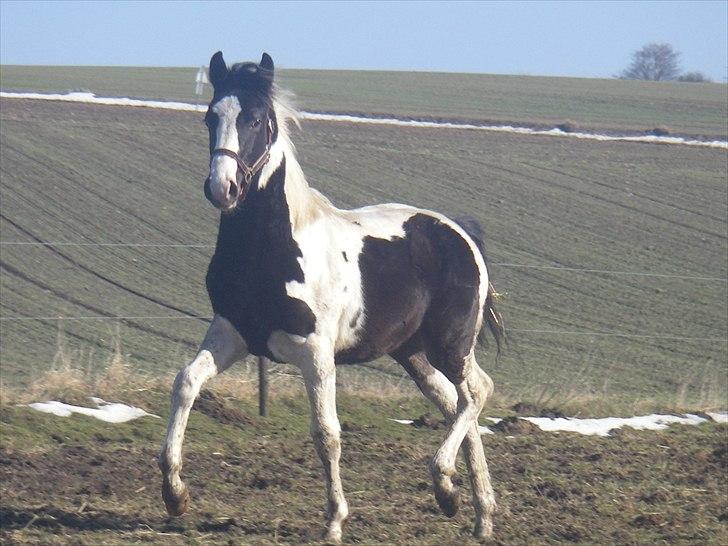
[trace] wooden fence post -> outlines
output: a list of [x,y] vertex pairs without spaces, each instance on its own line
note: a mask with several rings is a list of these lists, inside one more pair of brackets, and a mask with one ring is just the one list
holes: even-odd
[[268,360],[264,357],[259,357],[258,360],[259,386],[259,415],[263,417],[267,416],[268,385]]

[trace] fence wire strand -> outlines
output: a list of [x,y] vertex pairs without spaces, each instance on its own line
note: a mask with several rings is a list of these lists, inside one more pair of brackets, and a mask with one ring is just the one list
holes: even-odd
[[[573,335],[607,337],[616,337],[640,339],[655,339],[704,342],[728,342],[728,338],[690,337],[658,334],[635,334],[612,332],[602,332],[558,330],[519,329],[509,328],[506,332],[521,333],[528,333],[552,335]],[[130,320],[185,320],[189,319],[211,321],[212,317],[188,315],[154,316],[78,316],[74,317],[58,316],[34,316],[0,317],[0,321],[10,322],[15,321],[78,321],[115,320],[119,321]]]
[[[572,267],[553,265],[523,264],[500,262],[491,262],[491,265],[504,268],[554,270],[577,273],[651,277],[658,278],[670,278],[700,281],[728,283],[728,278],[708,276],[647,272],[612,270],[582,267]],[[0,241],[0,246],[29,246],[52,247],[114,247],[137,248],[215,248],[214,244],[153,243],[144,243],[102,242],[98,243],[90,242],[46,242],[24,241]]]

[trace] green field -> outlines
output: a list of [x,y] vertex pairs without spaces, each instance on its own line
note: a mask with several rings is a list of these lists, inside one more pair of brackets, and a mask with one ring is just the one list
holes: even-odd
[[[242,363],[212,381],[190,418],[182,474],[192,494],[191,513],[180,519],[164,514],[156,456],[164,432],[171,375],[192,356],[206,329],[206,320],[179,317],[211,315],[203,281],[216,232],[218,214],[202,196],[209,153],[201,114],[0,98],[0,242],[0,254],[0,542],[10,544],[317,544],[323,528],[324,486],[308,430],[308,406],[299,374],[291,366],[276,366],[271,373],[270,416],[257,418],[255,363]],[[515,401],[532,404],[528,411],[600,416],[648,411],[728,409],[728,180],[726,150],[467,131],[308,122],[293,136],[308,181],[343,208],[392,201],[476,217],[482,223],[510,342],[498,363],[492,347],[479,349],[479,363],[494,378],[496,393],[483,415],[513,416]],[[526,427],[483,437],[499,508],[494,524],[496,544],[725,544],[728,539],[727,426],[707,423],[655,432],[621,430],[607,438],[542,433]],[[726,138],[726,87],[501,76],[283,71],[305,109],[470,120],[501,120],[548,124],[568,119],[585,128],[639,132],[659,124],[689,134]],[[351,511],[344,539],[357,544],[475,544],[470,535],[473,513],[463,463],[457,465],[464,495],[460,514],[449,520],[437,511],[426,466],[444,435],[444,424],[419,429],[392,422],[390,418],[416,418],[432,410],[396,365],[383,359],[369,366],[340,367],[338,407],[342,424],[342,476]],[[193,69],[0,68],[0,88],[48,91],[87,88],[104,95],[191,99]],[[81,416],[60,418],[15,405],[52,398],[87,405],[90,395],[137,405],[158,416],[114,426]],[[643,273],[636,275],[522,267],[527,265]]]
[[[285,70],[278,71],[281,84],[297,93],[300,108],[313,111],[361,113],[376,115],[544,126],[549,127],[568,122],[581,129],[617,132],[648,132],[657,127],[668,128],[672,133],[707,138],[728,139],[728,86],[724,84],[698,84],[521,76],[400,72]],[[102,96],[124,96],[191,101],[197,100],[193,93],[196,68],[64,67],[49,67],[0,65],[0,88],[4,91],[66,92],[72,90],[88,90]]]
[[[593,413],[653,404],[657,407],[726,407],[727,285],[724,281],[584,273],[500,266],[496,264],[529,264],[726,278],[726,152],[678,146],[578,141],[559,138],[308,122],[296,139],[302,164],[311,184],[344,208],[394,200],[452,214],[471,214],[484,225],[498,291],[507,294],[501,305],[510,332],[510,347],[496,365],[492,352],[480,351],[480,362],[494,378],[499,394],[509,400],[589,400],[582,410]],[[1,100],[1,240],[110,243],[213,244],[217,212],[203,199],[201,187],[207,163],[207,146],[199,114],[5,99]],[[203,280],[212,247],[2,246],[1,307],[3,317],[151,316],[210,315]],[[24,385],[53,362],[59,325],[70,348],[94,352],[77,358],[95,369],[105,361],[116,326],[110,321],[2,321],[2,366],[5,385]],[[137,370],[172,372],[191,356],[206,327],[200,320],[130,318],[119,325],[124,354]],[[375,375],[380,381],[399,381],[401,370],[385,361],[374,364],[389,373]],[[693,340],[582,335],[588,332],[709,339]],[[373,373],[357,366],[343,374]],[[533,333],[525,329],[575,333]]]

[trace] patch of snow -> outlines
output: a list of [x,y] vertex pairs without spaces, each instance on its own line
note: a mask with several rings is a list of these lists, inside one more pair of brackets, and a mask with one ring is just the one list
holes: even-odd
[[[637,416],[626,418],[611,417],[603,418],[558,418],[536,417],[518,417],[534,424],[544,431],[551,432],[573,432],[584,435],[609,436],[610,431],[626,426],[639,430],[662,430],[673,424],[682,424],[695,425],[709,421],[707,419],[694,414],[676,415],[667,415],[654,414],[643,416]],[[728,423],[728,413],[707,413],[716,423]],[[493,432],[489,427],[479,426],[480,434],[492,434]],[[498,418],[487,417],[483,418],[496,424],[503,419]],[[402,424],[412,424],[412,420],[391,419]]]
[[[540,129],[525,127],[516,127],[508,125],[480,125],[460,123],[407,120],[392,118],[372,118],[348,115],[301,112],[301,118],[314,121],[359,123],[381,125],[441,129],[462,129],[495,132],[503,132],[527,135],[554,136],[560,137],[592,140],[604,142],[617,141],[681,145],[728,149],[728,142],[718,140],[706,141],[670,136],[640,135],[630,136],[618,136],[579,132],[566,132],[558,128],[548,129]],[[98,97],[90,92],[72,92],[64,94],[23,93],[19,92],[0,92],[0,97],[87,103],[120,106],[144,107],[184,111],[205,112],[208,106],[180,102],[121,98]]]
[[402,424],[409,425],[413,424],[414,421],[413,420],[403,419],[389,419],[392,421]]
[[682,416],[652,414],[652,415],[623,418],[612,417],[587,419],[565,418],[558,418],[554,419],[537,417],[527,417],[523,418],[538,426],[541,430],[550,432],[557,431],[575,432],[584,435],[608,436],[612,430],[627,426],[639,430],[661,430],[672,424],[685,424],[696,425],[708,421],[704,418],[690,414]]
[[40,402],[28,404],[27,407],[46,413],[50,413],[62,417],[67,417],[75,413],[90,416],[109,423],[122,423],[146,416],[159,418],[159,416],[151,414],[139,408],[119,403],[109,403],[99,398],[91,397],[91,401],[98,407],[94,408],[77,406],[55,401]]
[[720,423],[728,423],[728,413],[719,413],[707,412],[707,416],[708,414],[715,422]]

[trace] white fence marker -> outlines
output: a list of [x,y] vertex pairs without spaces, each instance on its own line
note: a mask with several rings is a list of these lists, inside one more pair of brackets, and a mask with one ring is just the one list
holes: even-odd
[[195,87],[195,94],[199,96],[203,94],[205,89],[205,85],[209,85],[209,80],[206,67],[205,66],[201,66],[197,73],[195,80],[196,84]]

